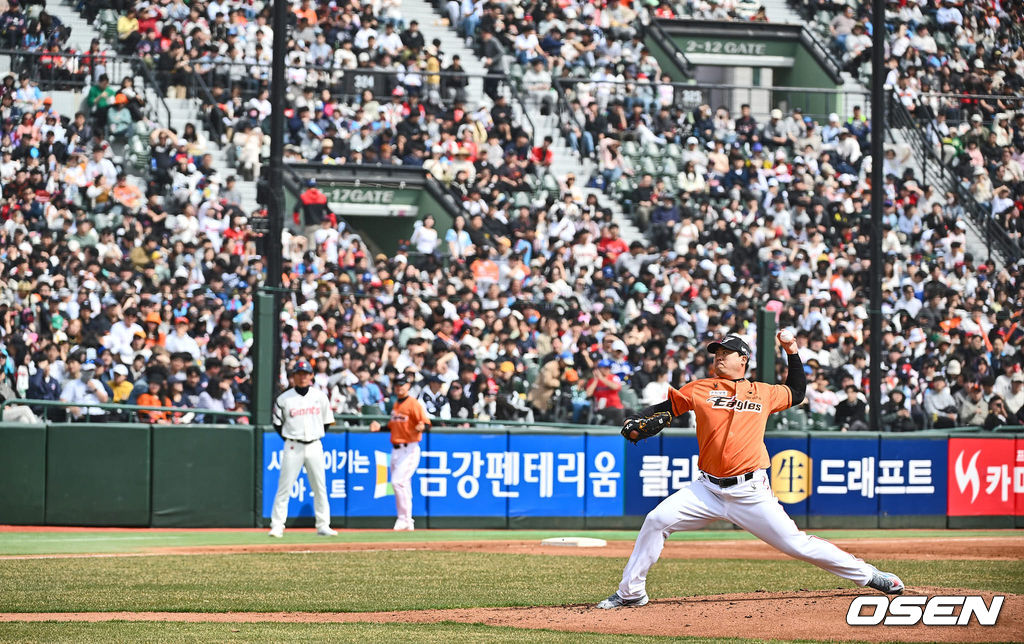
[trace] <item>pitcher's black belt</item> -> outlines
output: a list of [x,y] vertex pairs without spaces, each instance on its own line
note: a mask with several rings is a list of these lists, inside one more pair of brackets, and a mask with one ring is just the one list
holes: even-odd
[[733,477],[718,478],[704,472],[705,477],[712,483],[720,487],[725,488],[750,480],[754,477],[755,472],[748,472],[748,473]]

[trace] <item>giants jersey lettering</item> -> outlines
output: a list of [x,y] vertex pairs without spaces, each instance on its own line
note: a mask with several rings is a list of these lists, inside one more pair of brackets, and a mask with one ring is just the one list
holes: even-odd
[[410,396],[395,403],[388,426],[392,444],[418,442],[421,438],[421,433],[415,429],[419,423],[430,424],[429,418],[422,402]]
[[695,411],[700,469],[714,476],[727,477],[771,466],[764,440],[764,434],[768,415],[791,406],[791,392],[788,386],[754,382],[744,379],[736,382],[719,378],[706,378],[688,383],[678,390],[669,388],[669,397],[674,415],[680,415],[688,411]]
[[310,441],[324,437],[324,426],[335,421],[327,396],[318,388],[311,386],[305,395],[301,395],[293,388],[288,389],[277,398],[274,405],[272,423],[282,427],[282,436],[287,439]]

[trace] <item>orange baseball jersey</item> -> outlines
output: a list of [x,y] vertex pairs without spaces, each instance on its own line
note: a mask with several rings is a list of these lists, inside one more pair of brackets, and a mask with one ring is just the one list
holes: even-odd
[[422,403],[417,399],[410,396],[397,402],[393,408],[388,426],[393,444],[418,442],[421,438],[421,433],[416,431],[415,426],[420,423],[430,424],[430,419]]
[[703,471],[717,477],[728,477],[771,466],[764,438],[765,429],[768,416],[791,406],[792,392],[786,385],[771,385],[744,379],[737,381],[719,378],[705,378],[688,383],[678,390],[670,388],[669,397],[674,415],[681,415],[690,410],[695,412],[699,454],[698,466]]

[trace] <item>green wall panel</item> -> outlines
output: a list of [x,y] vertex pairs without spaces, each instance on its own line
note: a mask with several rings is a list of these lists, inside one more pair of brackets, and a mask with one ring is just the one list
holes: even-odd
[[7,424],[0,427],[0,443],[3,447],[0,451],[0,489],[4,490],[0,498],[0,524],[16,524],[21,525],[42,524],[44,520],[46,472],[46,424],[30,425]]
[[50,525],[148,526],[150,518],[150,429],[148,425],[100,425],[52,424],[47,433],[46,500],[45,521]]
[[152,431],[152,527],[251,527],[254,523],[253,427],[249,426],[192,425],[188,426],[153,426]]

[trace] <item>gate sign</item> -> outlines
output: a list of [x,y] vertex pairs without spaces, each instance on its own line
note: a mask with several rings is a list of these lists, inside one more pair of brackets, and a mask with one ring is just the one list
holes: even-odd
[[950,438],[948,442],[948,470],[949,492],[948,514],[952,516],[1015,515],[1019,506],[1017,496],[1024,496],[1024,462],[1018,463],[1019,458],[1016,438]]

